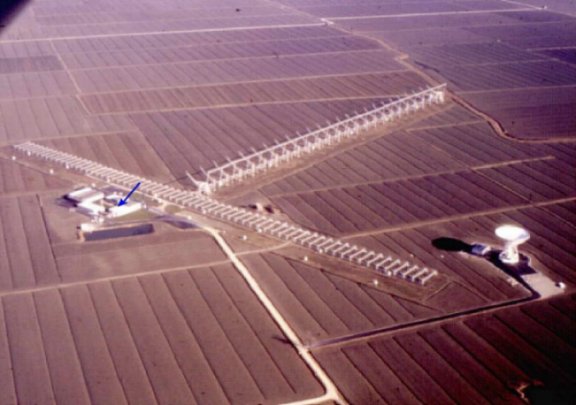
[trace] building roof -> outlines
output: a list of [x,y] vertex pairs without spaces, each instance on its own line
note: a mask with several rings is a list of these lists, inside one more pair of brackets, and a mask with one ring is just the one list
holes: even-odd
[[90,187],[83,187],[85,188],[78,189],[71,192],[66,195],[70,199],[76,201],[80,203],[92,203],[99,200],[103,199],[104,195],[103,193]]

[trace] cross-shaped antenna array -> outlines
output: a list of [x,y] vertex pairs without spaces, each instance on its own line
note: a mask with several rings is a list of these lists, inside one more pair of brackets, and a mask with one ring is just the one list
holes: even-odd
[[438,274],[436,270],[429,269],[394,257],[300,227],[300,226],[249,210],[220,202],[198,191],[188,191],[150,180],[116,169],[108,167],[96,162],[30,142],[13,146],[27,157],[35,156],[86,176],[103,181],[109,184],[129,189],[137,182],[142,182],[138,192],[157,201],[172,204],[198,212],[204,215],[224,221],[288,242],[310,249],[319,254],[326,255],[364,267],[382,276],[399,278],[421,285],[425,285]]

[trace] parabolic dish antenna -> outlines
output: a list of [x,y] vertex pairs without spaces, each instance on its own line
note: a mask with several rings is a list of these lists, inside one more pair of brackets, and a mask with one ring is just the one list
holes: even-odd
[[514,264],[518,263],[520,259],[518,251],[518,245],[527,241],[531,237],[528,231],[518,226],[506,224],[496,228],[495,233],[498,237],[506,242],[503,250],[500,254],[499,257],[502,262],[508,264]]

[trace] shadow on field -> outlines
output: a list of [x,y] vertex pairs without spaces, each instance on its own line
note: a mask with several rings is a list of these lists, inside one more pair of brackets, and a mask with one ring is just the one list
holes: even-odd
[[8,26],[10,22],[22,9],[30,0],[0,0],[0,34],[4,28]]
[[438,249],[441,250],[453,252],[459,252],[472,253],[472,246],[460,240],[448,237],[440,237],[432,241],[432,245]]

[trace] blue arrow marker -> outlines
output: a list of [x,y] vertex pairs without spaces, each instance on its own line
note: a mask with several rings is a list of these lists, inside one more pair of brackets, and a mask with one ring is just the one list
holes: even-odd
[[124,199],[120,199],[120,200],[117,205],[120,206],[127,204],[127,201],[140,185],[142,183],[140,182],[139,181],[127,195]]

